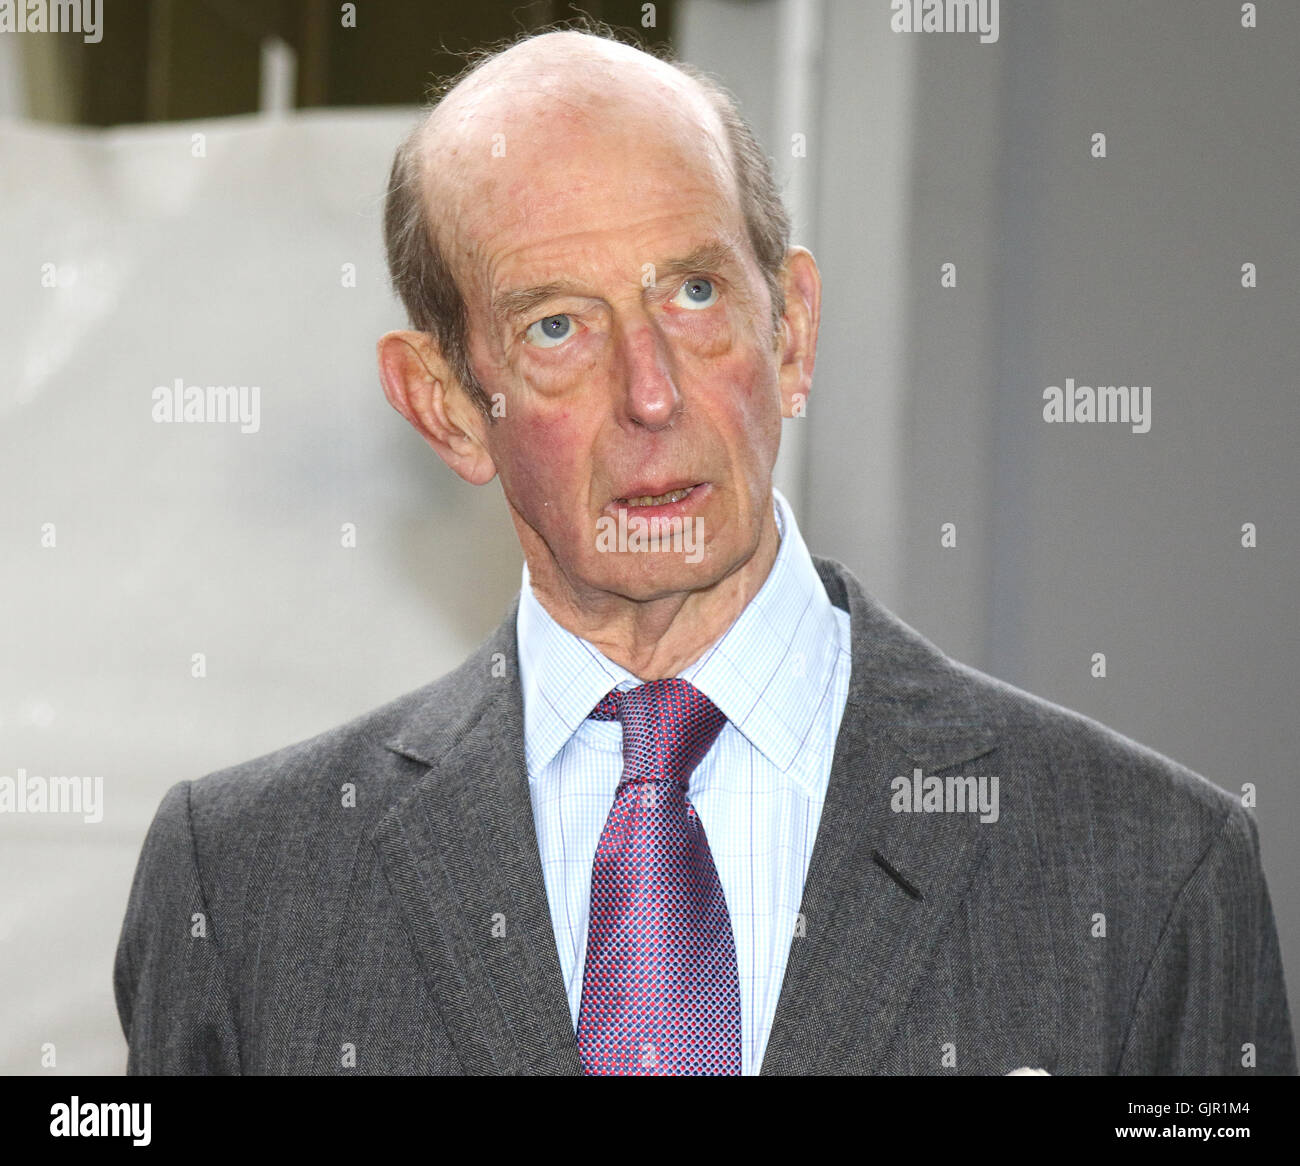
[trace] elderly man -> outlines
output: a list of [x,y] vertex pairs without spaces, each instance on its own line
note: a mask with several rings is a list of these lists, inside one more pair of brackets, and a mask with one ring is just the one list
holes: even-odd
[[118,953],[115,984],[133,1071],[183,1073],[982,1073],[1294,1073],[1295,1057],[1275,931],[1253,820],[1241,804],[1196,775],[1094,723],[955,663],[872,601],[844,566],[811,556],[772,477],[782,426],[811,390],[820,308],[819,271],[807,250],[793,246],[767,164],[727,95],[696,73],[602,37],[568,30],[531,37],[478,63],[435,107],[396,156],[386,222],[391,270],[415,328],[384,335],[377,350],[386,395],[456,474],[477,485],[498,477],[526,559],[520,596],[497,631],[453,674],[325,735],[168,792],[144,846]]

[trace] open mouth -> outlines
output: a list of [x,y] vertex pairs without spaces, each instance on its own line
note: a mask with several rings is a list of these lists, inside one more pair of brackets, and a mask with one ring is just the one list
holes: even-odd
[[666,505],[680,501],[687,497],[697,487],[693,485],[675,489],[659,495],[644,495],[615,499],[616,503],[629,507],[644,507]]

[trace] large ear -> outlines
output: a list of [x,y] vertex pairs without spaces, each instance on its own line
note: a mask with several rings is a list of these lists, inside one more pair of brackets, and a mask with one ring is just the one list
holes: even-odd
[[377,354],[381,380],[388,401],[424,438],[454,472],[471,484],[483,485],[493,479],[497,470],[484,442],[488,421],[463,388],[429,335],[414,331],[391,331],[378,339]]
[[820,317],[821,281],[816,261],[808,249],[797,245],[789,248],[781,274],[785,297],[785,309],[778,343],[781,359],[779,375],[783,417],[803,416],[812,384]]

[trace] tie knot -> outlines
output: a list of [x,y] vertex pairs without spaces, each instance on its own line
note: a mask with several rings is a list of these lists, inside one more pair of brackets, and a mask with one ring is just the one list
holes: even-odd
[[682,678],[665,678],[647,683],[626,691],[612,691],[601,700],[590,715],[591,719],[620,721],[623,728],[624,780],[641,781],[668,779],[687,785],[691,773],[716,739],[726,721],[725,715],[695,686]]

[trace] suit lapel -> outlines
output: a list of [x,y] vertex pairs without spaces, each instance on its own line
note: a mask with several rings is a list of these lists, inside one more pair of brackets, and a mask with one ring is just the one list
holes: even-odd
[[[446,1028],[467,1074],[577,1074],[580,1065],[552,927],[535,832],[523,750],[522,704],[518,674],[514,607],[494,635],[449,678],[435,686],[438,705],[409,721],[388,746],[430,766],[412,792],[382,819],[376,839],[433,999],[438,1002]],[[452,728],[448,733],[448,704],[454,704]]]
[[955,700],[949,665],[931,646],[868,599],[844,567],[815,558],[833,603],[850,610],[852,645],[850,689],[834,755],[829,784],[801,906],[805,934],[795,936],[761,1072],[765,1075],[804,1073],[871,1074],[877,1070],[902,1019],[919,971],[964,895],[990,837],[975,815],[893,813],[890,782],[920,766],[927,776],[991,752],[995,736]]

